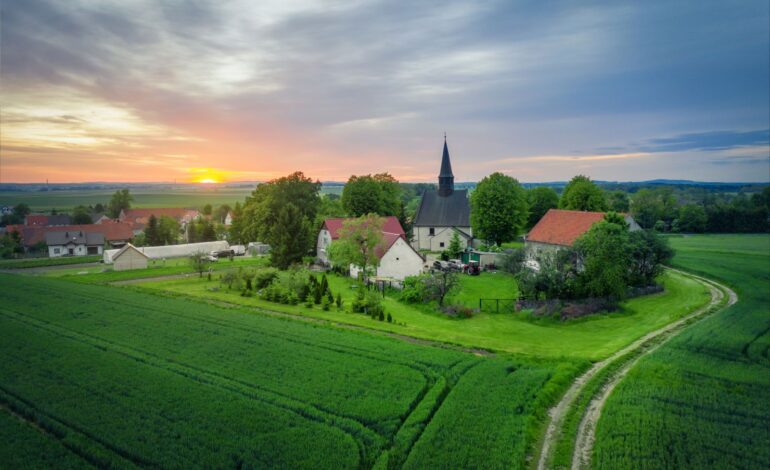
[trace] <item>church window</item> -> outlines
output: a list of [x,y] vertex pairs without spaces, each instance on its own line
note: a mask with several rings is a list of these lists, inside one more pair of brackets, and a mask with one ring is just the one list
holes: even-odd
[[429,229],[429,234],[430,236],[434,236],[435,234],[435,228],[431,227]]
[[440,242],[440,245],[438,246],[443,247],[445,246],[444,242]]

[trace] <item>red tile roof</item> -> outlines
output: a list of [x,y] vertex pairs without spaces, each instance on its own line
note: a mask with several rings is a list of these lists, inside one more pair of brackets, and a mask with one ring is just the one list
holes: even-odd
[[[405,239],[405,233],[397,217],[393,216],[389,216],[384,218],[385,220],[383,227],[383,232],[397,235]],[[332,240],[335,240],[339,238],[339,231],[343,226],[344,222],[352,219],[346,218],[331,218],[324,221],[324,226],[330,233]]]
[[198,211],[189,209],[179,208],[149,208],[145,209],[128,209],[123,211],[119,220],[124,221],[144,224],[149,220],[150,216],[155,215],[156,219],[162,216],[170,217],[180,221],[186,217],[192,218],[198,215]]
[[593,224],[602,220],[605,214],[601,212],[591,212],[550,209],[531,230],[526,238],[527,241],[544,243],[567,246],[572,246],[576,239],[589,230]]
[[48,225],[48,216],[46,215],[35,214],[31,214],[26,216],[25,221],[27,226],[44,226]]
[[24,246],[32,246],[42,241],[45,241],[45,233],[50,232],[73,231],[82,231],[88,233],[102,233],[107,241],[122,241],[131,239],[134,235],[130,224],[115,222],[116,223],[77,225],[49,226],[38,226],[8,225],[5,229],[9,232],[17,231],[20,235]]

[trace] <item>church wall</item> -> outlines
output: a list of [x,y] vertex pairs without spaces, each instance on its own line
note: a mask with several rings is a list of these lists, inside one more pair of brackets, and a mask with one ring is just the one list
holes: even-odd
[[[426,250],[436,252],[443,251],[448,248],[455,231],[453,227],[434,227],[434,235],[430,236],[430,227],[424,227],[421,226],[412,228],[414,236],[412,246],[417,250]],[[472,233],[470,227],[459,227],[463,232]],[[467,239],[460,234],[461,240],[467,243]]]

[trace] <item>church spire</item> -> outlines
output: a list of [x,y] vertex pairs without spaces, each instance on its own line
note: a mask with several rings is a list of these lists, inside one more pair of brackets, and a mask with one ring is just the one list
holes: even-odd
[[439,176],[439,187],[438,192],[439,196],[448,196],[452,194],[454,190],[454,177],[452,171],[446,138],[446,132],[444,136],[445,140],[444,143],[442,159]]

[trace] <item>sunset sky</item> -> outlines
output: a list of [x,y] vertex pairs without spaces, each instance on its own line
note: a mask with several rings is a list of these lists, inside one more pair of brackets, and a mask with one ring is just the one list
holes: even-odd
[[767,0],[725,1],[542,2],[534,1],[461,2],[335,1],[171,1],[3,0],[0,18],[0,182],[22,182],[263,180],[300,170],[319,180],[346,180],[350,174],[389,172],[402,181],[435,181],[446,131],[456,181],[475,181],[496,170],[528,182],[564,180],[578,173],[605,180],[686,179],[712,181],[770,181],[770,14]]

